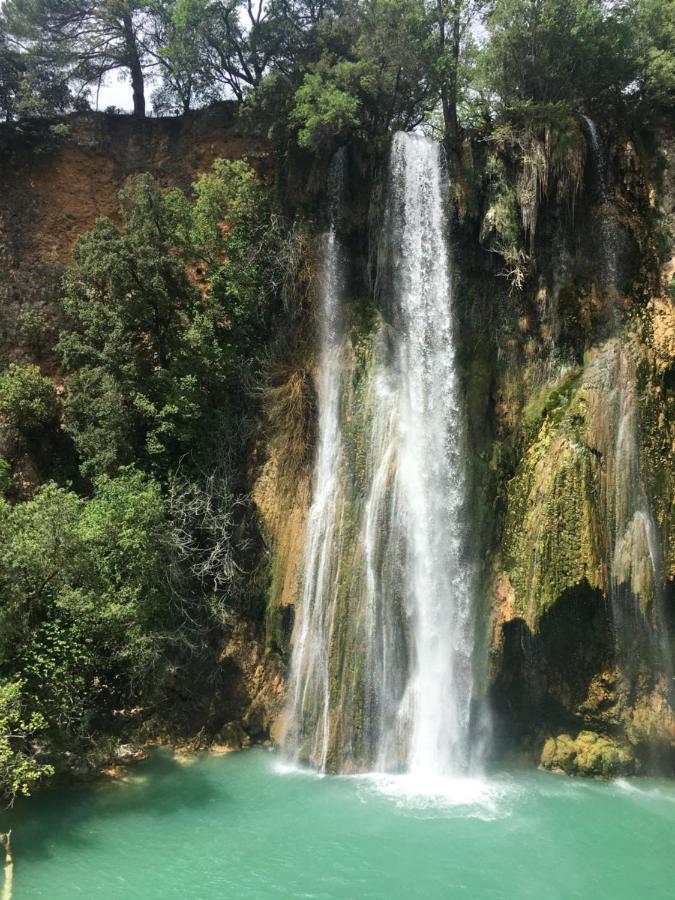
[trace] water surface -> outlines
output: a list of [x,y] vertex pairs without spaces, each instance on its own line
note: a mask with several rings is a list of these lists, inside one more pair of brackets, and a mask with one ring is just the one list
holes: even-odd
[[621,900],[672,898],[675,881],[675,783],[652,780],[621,781],[608,784],[574,780],[534,771],[495,775],[485,780],[420,783],[404,777],[322,777],[282,767],[276,754],[258,749],[222,757],[203,755],[187,766],[163,754],[132,771],[132,782],[55,788],[20,806],[11,816],[15,845],[14,900],[72,900],[79,897],[103,900],[137,900],[253,898],[315,898],[342,900],[353,898],[453,898],[527,900]]

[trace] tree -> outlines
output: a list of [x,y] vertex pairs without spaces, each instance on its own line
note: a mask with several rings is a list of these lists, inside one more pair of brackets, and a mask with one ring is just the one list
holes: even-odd
[[282,135],[282,140],[295,139],[303,147],[329,151],[336,141],[354,135],[367,139],[379,138],[392,130],[414,128],[428,116],[438,102],[438,82],[435,76],[438,48],[433,39],[433,25],[422,0],[372,0],[366,4],[359,0],[348,0],[342,4],[339,17],[330,7],[312,24],[304,47],[298,42],[294,65],[288,66],[276,62],[270,75],[260,84],[251,101],[252,114],[282,132],[278,125],[286,122],[292,126],[291,134]]
[[122,231],[108,219],[100,219],[92,230],[82,237],[75,250],[73,263],[64,280],[64,307],[69,323],[62,333],[59,344],[67,371],[65,420],[87,473],[114,472],[118,466],[134,462],[162,467],[167,454],[186,452],[200,410],[202,391],[185,339],[187,330],[198,314],[198,292],[188,279],[184,261],[174,248],[176,234],[183,226],[184,210],[173,206],[149,176],[137,176],[122,194]]
[[19,104],[19,96],[23,79],[25,75],[25,67],[20,55],[10,44],[7,36],[0,26],[0,118],[6,121],[11,121],[15,117]]
[[218,92],[215,80],[209,72],[206,57],[205,0],[160,0],[152,3],[144,37],[144,46],[149,56],[155,63],[155,70],[160,80],[160,84],[153,94],[153,109],[160,114],[183,113],[197,105],[217,99]]
[[465,67],[467,51],[473,48],[473,40],[471,29],[485,5],[486,0],[433,0],[429,13],[434,25],[434,32],[437,44],[436,78],[438,82],[444,123],[446,146],[452,153],[456,152],[459,144],[460,130],[458,108],[461,100],[465,95],[468,88]]
[[132,85],[134,113],[139,116],[145,116],[145,85],[144,72],[147,62],[140,36],[148,6],[148,0],[109,0],[103,3],[96,0],[8,0],[2,8],[7,30],[12,36],[26,44],[34,54],[60,66],[66,71],[70,80],[85,85],[98,84],[108,73],[121,69],[129,73]]
[[222,445],[224,428],[231,431],[235,405],[242,402],[241,384],[265,337],[265,307],[269,296],[268,249],[273,231],[254,172],[245,162],[219,162],[196,183],[194,205],[179,191],[163,192],[149,175],[132,178],[122,195],[122,228],[103,218],[79,242],[64,281],[64,309],[69,320],[58,341],[66,369],[65,427],[71,434],[87,474],[114,473],[119,466],[133,462],[165,479],[185,454],[196,456],[210,438]]
[[154,696],[172,648],[182,643],[185,620],[170,600],[166,575],[170,553],[170,535],[160,485],[133,469],[124,469],[113,479],[102,477],[95,481],[93,497],[87,500],[53,484],[43,486],[32,500],[14,505],[0,502],[0,773],[0,790],[6,797],[22,791],[48,771],[33,764],[34,737],[39,733],[43,748],[87,740],[115,705]]
[[625,14],[631,24],[631,32],[634,42],[633,47],[635,76],[638,96],[643,112],[670,115],[675,98],[675,0],[634,0],[625,8]]
[[9,36],[0,22],[0,120],[11,121],[22,116],[34,116],[65,112],[75,105],[75,100],[68,87],[67,80],[60,68],[51,61],[43,58],[31,52],[23,52]]
[[599,0],[502,0],[492,6],[487,19],[489,39],[485,51],[484,64],[488,88],[503,106],[565,103],[571,106],[621,104],[634,75],[630,48],[631,42],[630,31],[620,9],[609,7]]
[[56,398],[53,385],[50,379],[41,375],[39,368],[33,364],[22,366],[13,362],[6,373],[0,376],[0,422],[28,437],[55,421],[57,413]]
[[23,704],[22,685],[20,681],[7,682],[0,681],[0,796],[6,805],[11,806],[18,795],[29,796],[32,788],[41,780],[53,774],[54,770],[52,766],[36,760],[32,742],[46,727],[46,721],[40,713],[33,713],[26,717],[22,709]]
[[210,79],[238,100],[243,100],[246,92],[258,86],[272,64],[286,58],[288,49],[287,32],[290,24],[286,17],[284,8],[273,0],[267,4],[264,0],[212,0],[203,3],[203,26],[206,66]]

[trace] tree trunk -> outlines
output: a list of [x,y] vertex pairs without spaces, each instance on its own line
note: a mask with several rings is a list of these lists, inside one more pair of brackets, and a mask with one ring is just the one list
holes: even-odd
[[144,77],[133,26],[132,18],[129,13],[125,13],[122,18],[126,48],[127,63],[131,77],[133,96],[134,115],[145,118],[146,108],[144,86]]
[[460,133],[457,110],[458,77],[461,34],[461,21],[462,0],[437,0],[437,9],[440,50],[444,63],[445,74],[440,89],[444,126],[444,136],[447,155],[451,164],[459,156]]
[[450,48],[449,46],[451,75],[447,100],[444,99],[444,109],[446,136],[446,142],[451,152],[458,153],[459,149],[460,131],[457,110],[457,103],[459,87],[459,62],[461,37],[460,26],[460,4],[457,2],[450,24]]

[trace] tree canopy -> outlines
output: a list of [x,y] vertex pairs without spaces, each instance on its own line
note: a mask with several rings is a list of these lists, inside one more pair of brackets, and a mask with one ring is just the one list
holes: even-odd
[[639,119],[661,114],[672,105],[675,79],[673,48],[673,0],[427,0],[129,0],[101,3],[89,0],[5,0],[0,21],[0,114],[6,119],[70,109],[88,102],[109,73],[123,71],[132,85],[135,115],[145,115],[147,85],[151,85],[155,114],[177,114],[224,97],[243,103],[256,125],[307,148],[325,146],[338,137],[359,134],[371,138],[397,128],[409,128],[441,114],[449,147],[457,145],[462,127],[524,105],[565,103],[572,109],[618,109]]
[[250,385],[263,362],[274,305],[278,248],[282,243],[259,179],[246,162],[220,160],[194,184],[191,194],[161,189],[150,176],[134,176],[120,195],[119,225],[102,218],[79,239],[62,283],[63,323],[58,346],[65,374],[61,393],[35,364],[12,364],[0,377],[0,432],[3,449],[14,461],[61,432],[62,453],[74,455],[81,472],[77,487],[63,475],[33,487],[29,496],[18,496],[11,466],[0,456],[0,800],[11,802],[54,771],[37,752],[69,745],[92,753],[114,710],[146,704],[153,709],[164,701],[180,670],[188,672],[229,610],[254,597],[256,590],[242,580],[253,539],[242,473],[250,435],[246,429],[256,397]]

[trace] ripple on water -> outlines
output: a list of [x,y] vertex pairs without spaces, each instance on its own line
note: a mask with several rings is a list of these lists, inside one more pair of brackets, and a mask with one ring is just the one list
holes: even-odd
[[655,786],[645,787],[639,784],[635,780],[629,779],[621,778],[613,781],[612,786],[617,790],[624,794],[631,796],[637,799],[656,800],[668,803],[675,803],[675,791],[672,785],[668,784],[661,787]]

